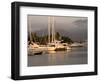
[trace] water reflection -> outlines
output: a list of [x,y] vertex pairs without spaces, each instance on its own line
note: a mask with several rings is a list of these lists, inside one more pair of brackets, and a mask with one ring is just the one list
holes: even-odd
[[[55,64],[55,65],[60,64],[60,62],[63,62],[65,60],[65,57],[67,57],[68,53],[71,52],[71,50],[67,50],[67,51],[50,51],[48,55],[48,62],[49,64],[52,64],[52,65]],[[59,63],[58,63],[59,62]]]
[[36,55],[38,56],[34,55],[36,56],[28,56],[28,66],[41,66],[56,65],[67,65],[82,64],[87,64],[87,49],[85,48],[75,48],[75,49],[64,51],[52,51],[46,52],[41,55]]

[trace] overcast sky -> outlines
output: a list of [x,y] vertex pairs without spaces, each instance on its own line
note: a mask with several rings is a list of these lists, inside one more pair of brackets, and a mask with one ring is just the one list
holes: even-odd
[[[54,16],[54,27],[56,32],[60,32],[61,35],[69,36],[70,38],[77,41],[80,40],[82,41],[87,40],[87,26],[88,22],[87,24],[88,20],[87,17],[75,17],[61,16]],[[43,31],[45,35],[48,31],[47,32],[48,28],[48,16],[42,16],[28,15],[27,19],[28,17],[28,29],[30,27],[32,32],[37,32],[41,34]]]

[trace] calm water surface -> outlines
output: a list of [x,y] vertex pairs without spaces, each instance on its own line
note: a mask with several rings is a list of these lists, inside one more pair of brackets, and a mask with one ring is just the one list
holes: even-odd
[[41,54],[43,55],[38,55],[28,56],[28,66],[41,66],[56,65],[70,65],[83,64],[87,64],[88,62],[87,61],[88,57],[87,52],[87,48],[81,47],[79,48],[72,48],[72,50],[61,51],[57,51],[56,53],[56,51],[52,51],[47,53]]

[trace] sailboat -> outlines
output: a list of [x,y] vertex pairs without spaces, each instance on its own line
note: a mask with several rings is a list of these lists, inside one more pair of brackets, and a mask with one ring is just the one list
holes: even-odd
[[[48,17],[48,39],[47,50],[49,51],[53,51],[57,48],[55,48],[55,42],[54,44],[55,39],[54,35],[55,37],[54,30],[54,17],[50,17],[52,16]],[[52,36],[50,38],[50,36],[52,32]]]
[[29,35],[30,41],[28,43],[28,55],[30,56],[35,55],[39,55],[43,53],[42,47],[40,50],[39,48],[41,47],[39,45],[32,41],[31,28],[31,22],[29,25]]
[[[71,47],[69,47],[67,43],[60,43],[62,42],[55,39],[55,35],[54,22],[54,18],[55,17],[51,16],[49,17],[48,18],[48,50],[53,50],[58,51],[62,50],[71,49]],[[50,32],[51,34],[52,37],[50,37]]]

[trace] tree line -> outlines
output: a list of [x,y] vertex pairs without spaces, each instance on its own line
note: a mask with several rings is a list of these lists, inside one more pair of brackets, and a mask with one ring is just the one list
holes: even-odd
[[[36,34],[38,33],[33,32],[32,31],[30,35],[28,32],[28,41],[36,42],[37,43],[41,45],[46,45],[48,42],[48,35],[40,36]],[[60,40],[62,44],[63,43],[67,43],[69,44],[73,43],[72,39],[70,37],[66,36],[61,36],[59,32],[56,32],[55,34],[55,38],[56,40]],[[52,35],[50,35],[50,37],[51,39]],[[30,38],[31,38],[31,39],[30,40]]]

